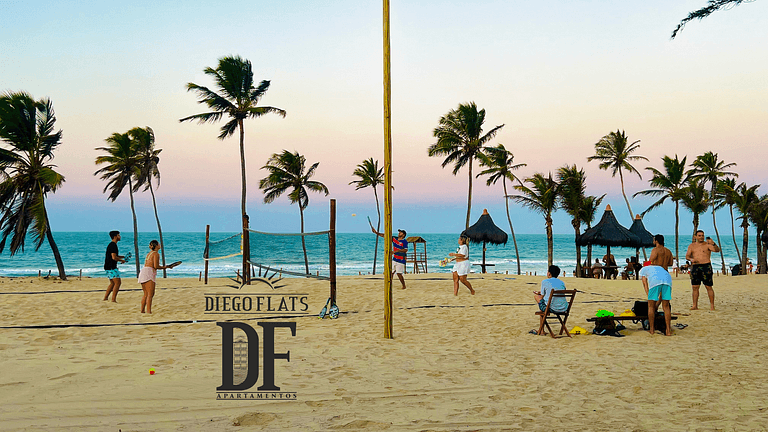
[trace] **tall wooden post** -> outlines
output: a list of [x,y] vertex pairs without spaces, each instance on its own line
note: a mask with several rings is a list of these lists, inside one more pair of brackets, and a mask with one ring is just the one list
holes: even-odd
[[335,230],[336,224],[336,199],[330,199],[330,216],[329,239],[329,267],[330,289],[330,297],[333,305],[336,301],[336,234]]
[[209,245],[210,229],[210,225],[206,225],[206,236],[205,240],[206,242],[206,246],[204,252],[204,271],[205,277],[204,284],[207,284],[208,280],[208,276],[209,262],[208,260],[209,256]]
[[242,242],[243,270],[242,275],[243,279],[243,283],[250,285],[250,267],[249,263],[250,259],[249,226],[249,218],[247,215],[243,215],[243,235]]
[[383,55],[384,115],[384,162],[385,174],[384,191],[385,231],[384,235],[385,251],[384,261],[385,299],[384,311],[385,315],[384,336],[389,339],[393,339],[393,327],[392,270],[392,195],[391,138],[391,90],[390,67],[390,25],[389,0],[383,0]]

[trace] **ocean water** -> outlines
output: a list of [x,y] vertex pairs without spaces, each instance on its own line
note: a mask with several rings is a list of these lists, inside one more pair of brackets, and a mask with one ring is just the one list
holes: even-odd
[[[109,238],[105,232],[58,232],[54,236],[62,256],[67,274],[91,277],[106,277],[103,268],[104,255]],[[279,269],[303,273],[305,269],[300,236],[270,236],[252,235],[252,260]],[[184,261],[181,265],[167,272],[169,277],[198,277],[204,268],[205,234],[200,232],[188,233],[171,232],[164,234],[167,262]],[[337,275],[354,275],[371,273],[373,269],[374,234],[368,233],[338,233],[337,238]],[[49,244],[45,243],[37,252],[31,246],[11,257],[6,249],[0,256],[0,276],[37,276],[39,271],[44,275],[51,269],[53,275],[58,275]],[[547,259],[547,244],[545,234],[518,234],[517,239],[520,255],[522,271],[546,275]],[[439,267],[438,262],[458,247],[456,234],[422,234],[426,242],[428,272],[450,273],[452,266]],[[489,271],[517,273],[514,247],[511,237],[507,245],[487,246],[486,263],[496,264]],[[554,261],[569,278],[575,268],[576,254],[573,235],[554,235]],[[328,236],[306,237],[310,271],[325,276],[328,272]],[[241,265],[241,255],[209,262],[209,277],[233,277]],[[721,236],[726,264],[732,266],[738,262],[732,236]],[[147,252],[149,241],[158,238],[156,233],[139,233],[140,266]],[[212,247],[219,254],[239,252],[239,238]],[[121,255],[133,250],[133,234],[125,231],[119,244]],[[612,252],[620,264],[635,253],[634,249],[613,247]],[[473,263],[480,263],[482,256],[482,245],[470,245],[470,258]],[[132,259],[129,263],[119,265],[124,278],[135,277],[135,265]],[[383,266],[384,245],[380,238],[376,273],[381,273]],[[238,233],[210,233],[211,242],[225,239]],[[604,255],[605,247],[593,247],[593,259]],[[682,261],[688,244],[681,235],[680,252]],[[755,254],[754,238],[750,238],[749,255],[754,260]],[[674,252],[674,235],[666,235],[667,245]],[[721,260],[714,253],[711,260],[716,264]],[[586,248],[582,248],[582,261],[586,259]],[[473,271],[480,272],[480,266],[473,266]],[[419,253],[425,246],[418,243]],[[741,246],[741,238],[737,236],[737,242]]]

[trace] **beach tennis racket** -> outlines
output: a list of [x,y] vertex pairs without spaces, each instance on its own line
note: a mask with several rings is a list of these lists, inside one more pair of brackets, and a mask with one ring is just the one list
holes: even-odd
[[167,267],[171,268],[175,267],[181,264],[183,262],[181,261],[177,261],[172,263]]
[[132,257],[132,253],[130,252],[128,252],[124,258],[126,264],[127,262],[128,264],[128,262]]

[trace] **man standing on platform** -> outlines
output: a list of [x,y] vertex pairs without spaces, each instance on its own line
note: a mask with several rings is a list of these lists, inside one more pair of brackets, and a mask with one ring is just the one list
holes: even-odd
[[698,310],[698,305],[699,289],[702,281],[705,285],[710,302],[710,309],[715,311],[714,302],[715,295],[713,288],[713,271],[710,258],[711,252],[719,252],[720,248],[708,236],[705,240],[703,229],[696,232],[695,242],[690,245],[687,250],[686,259],[691,262],[690,273],[692,288],[692,295],[693,305],[690,310]]
[[[392,259],[393,263],[393,275],[396,273],[402,285],[402,289],[406,289],[406,286],[403,275],[405,273],[406,257],[408,246],[408,241],[405,239],[407,234],[405,230],[398,230],[398,237],[392,236],[392,242],[393,254]],[[377,232],[372,226],[371,228],[373,233],[383,238],[384,234]]]

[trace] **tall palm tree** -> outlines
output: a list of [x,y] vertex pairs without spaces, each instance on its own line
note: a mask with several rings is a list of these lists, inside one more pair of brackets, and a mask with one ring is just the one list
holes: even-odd
[[494,184],[500,179],[502,180],[503,189],[505,200],[506,212],[515,250],[518,275],[521,275],[521,268],[519,252],[513,226],[509,212],[508,194],[506,184],[507,179],[512,182],[516,181],[520,184],[522,184],[519,178],[514,175],[513,171],[525,166],[527,164],[514,164],[514,155],[505,148],[503,144],[499,144],[495,147],[491,147],[486,149],[487,154],[479,154],[481,165],[488,168],[481,172],[476,176],[488,175],[487,186]]
[[[261,180],[259,185],[265,194],[264,203],[270,203],[290,189],[288,196],[292,204],[297,203],[300,209],[301,225],[301,233],[304,234],[304,217],[303,213],[309,203],[308,191],[321,192],[327,196],[329,192],[327,187],[322,183],[310,179],[314,174],[319,162],[315,163],[306,170],[306,158],[297,152],[292,153],[283,149],[283,153],[274,153],[262,168],[267,170],[269,174]],[[302,244],[304,255],[306,273],[309,274],[309,268],[305,240],[302,235]]]
[[446,156],[442,164],[443,168],[449,164],[454,163],[453,176],[463,167],[468,165],[468,197],[465,229],[469,227],[470,219],[472,193],[473,167],[473,162],[485,149],[488,142],[493,139],[498,132],[504,125],[496,126],[487,133],[483,135],[483,127],[486,113],[484,109],[478,111],[477,106],[473,101],[465,104],[460,104],[457,108],[450,111],[439,120],[439,124],[433,131],[433,136],[437,138],[436,143],[428,147],[428,155],[432,157]]
[[739,256],[741,265],[741,275],[747,274],[748,250],[748,241],[749,213],[753,210],[750,208],[759,202],[759,198],[757,191],[760,185],[756,185],[749,187],[743,182],[739,186],[732,190],[731,196],[734,204],[741,215],[739,219],[743,220],[740,226],[743,228],[743,233],[742,254]]
[[[692,177],[704,180],[709,182],[711,186],[711,190],[710,194],[713,223],[717,238],[718,245],[721,245],[718,228],[716,222],[715,213],[717,209],[715,202],[717,185],[722,178],[730,176],[734,177],[738,177],[737,173],[726,171],[729,168],[737,165],[734,163],[725,163],[718,159],[718,154],[711,151],[697,157],[692,164],[693,167],[691,171]],[[721,246],[720,251],[722,267],[722,272],[726,273],[726,268],[724,260],[724,255]]]
[[[560,207],[564,210],[572,217],[571,222],[575,232],[576,240],[581,234],[580,229],[583,222],[582,217],[585,213],[582,207],[585,203],[586,194],[586,175],[583,169],[578,169],[575,164],[571,166],[566,165],[557,169],[557,180],[559,184],[559,199]],[[581,250],[580,246],[576,245],[576,256],[577,262],[576,269],[577,277],[581,277]]]
[[199,103],[206,105],[211,111],[182,118],[180,122],[196,120],[201,124],[209,122],[218,122],[224,115],[230,120],[222,127],[218,138],[222,140],[233,135],[235,131],[239,129],[239,135],[241,171],[241,209],[243,224],[243,279],[248,282],[249,268],[247,263],[249,259],[250,249],[247,230],[248,222],[246,207],[246,173],[244,143],[244,120],[248,118],[256,118],[272,113],[285,117],[287,111],[271,106],[257,106],[259,101],[269,89],[270,81],[264,80],[255,88],[251,62],[238,56],[227,56],[219,59],[219,63],[216,69],[206,67],[203,72],[214,79],[215,85],[214,90],[189,82],[186,90],[197,93]]
[[134,142],[128,133],[114,133],[104,141],[110,146],[96,148],[96,150],[103,151],[108,154],[96,156],[95,165],[108,164],[97,171],[93,175],[101,175],[100,179],[108,182],[103,191],[105,193],[109,190],[108,200],[115,202],[127,185],[130,198],[130,205],[133,219],[134,247],[135,264],[137,277],[139,273],[138,231],[133,192],[134,192],[134,179],[140,175],[140,165]]
[[9,246],[10,254],[14,255],[19,249],[23,251],[27,232],[31,231],[35,245],[35,250],[39,250],[46,239],[49,243],[58,269],[60,279],[67,280],[62,258],[53,236],[45,204],[45,199],[48,193],[54,193],[61,187],[65,180],[63,176],[55,171],[56,165],[48,163],[54,158],[54,152],[61,143],[62,130],[54,132],[54,126],[56,119],[51,100],[45,98],[37,101],[26,92],[6,92],[0,96],[0,142],[9,148],[0,147],[0,229],[2,233],[0,244],[0,253],[4,250],[8,237],[12,235]]
[[[592,223],[595,219],[602,202],[606,195],[606,193],[599,197],[593,196],[585,196],[580,208],[581,212],[580,219],[586,224],[586,228],[589,229],[592,227]],[[591,264],[592,252],[592,246],[591,244],[587,248],[588,260]]]
[[540,173],[536,173],[531,178],[527,178],[523,181],[531,186],[515,185],[514,188],[522,193],[521,195],[512,195],[508,197],[518,203],[544,216],[548,248],[548,265],[552,265],[553,261],[553,252],[552,213],[558,209],[558,195],[559,185],[550,172],[547,177]]
[[[353,173],[358,179],[351,182],[348,184],[356,184],[356,191],[370,186],[373,189],[378,217],[377,222],[377,232],[380,232],[381,214],[377,190],[377,186],[384,183],[384,176],[383,167],[378,167],[378,161],[370,158],[357,165]],[[377,258],[379,236],[375,235],[375,242],[374,257],[372,274],[375,274]]]
[[691,178],[687,171],[686,164],[687,155],[681,161],[676,153],[674,160],[667,155],[662,158],[664,168],[664,172],[652,167],[645,168],[652,172],[652,178],[648,181],[653,188],[635,193],[633,197],[640,195],[651,196],[660,196],[660,199],[647,208],[642,214],[643,216],[649,212],[659,207],[669,198],[675,203],[675,257],[679,264],[679,205],[683,195],[682,190]]
[[699,224],[699,216],[705,212],[706,212],[710,204],[709,194],[704,186],[703,181],[697,180],[690,180],[688,185],[681,189],[681,194],[680,203],[693,214],[693,229],[692,236],[695,237]]
[[748,214],[750,222],[755,226],[756,230],[757,261],[760,268],[760,272],[764,274],[768,272],[768,255],[765,244],[761,241],[767,230],[768,232],[768,194],[761,196],[758,202],[752,205],[749,210]]
[[631,154],[639,149],[639,144],[640,140],[635,141],[630,144],[624,131],[617,130],[616,132],[611,132],[595,144],[595,155],[587,158],[588,161],[596,160],[601,162],[599,168],[605,170],[611,170],[612,178],[618,173],[620,180],[622,193],[630,215],[630,223],[634,222],[634,214],[632,210],[625,191],[622,169],[630,173],[635,173],[642,179],[641,175],[630,162],[637,160],[649,160],[645,157]]
[[[162,149],[155,149],[155,136],[153,130],[148,126],[144,128],[133,128],[128,133],[132,140],[138,160],[139,170],[133,190],[135,193],[144,185],[144,191],[149,190],[151,194],[154,212],[158,229],[161,249],[161,253],[162,265],[165,266],[165,252],[163,234],[157,210],[156,200],[151,180],[156,179],[159,188],[160,178],[160,174],[158,166],[159,162],[159,155]],[[163,267],[163,278],[167,277],[166,269]]]
[[719,182],[716,192],[716,200],[722,203],[723,206],[728,204],[731,218],[732,236],[738,259],[741,263],[741,252],[735,238],[736,238],[735,229],[735,221],[733,209],[735,202],[737,192],[736,191],[737,187],[735,178],[725,178]]
[[689,13],[687,17],[682,20],[677,26],[675,30],[672,32],[671,39],[674,39],[687,23],[695,19],[700,20],[721,9],[729,9],[744,2],[750,2],[754,0],[708,0],[707,6],[701,8]]

